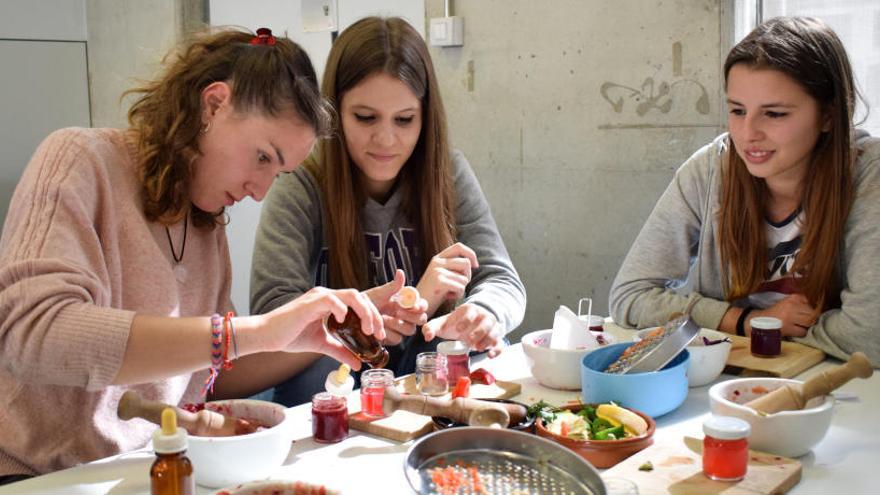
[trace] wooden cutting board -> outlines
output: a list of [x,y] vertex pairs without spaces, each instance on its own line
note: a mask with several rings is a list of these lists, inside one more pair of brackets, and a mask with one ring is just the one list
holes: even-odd
[[[348,400],[349,414],[349,427],[355,429],[401,442],[405,442],[433,431],[433,423],[430,417],[419,415],[406,411],[397,411],[390,416],[376,419],[368,417],[361,413],[360,400],[359,395],[353,393]],[[521,390],[521,384],[497,380],[493,385],[471,384],[469,396],[473,398],[508,398],[518,395]],[[397,388],[403,393],[417,393],[414,376],[408,375],[397,380]],[[449,398],[450,393],[442,397]]]
[[727,362],[728,367],[725,372],[736,375],[747,376],[771,376],[785,378],[792,378],[807,369],[825,360],[825,353],[818,349],[794,342],[783,341],[780,356],[769,358],[756,357],[751,355],[750,348],[750,338],[731,335],[732,347]]
[[[745,478],[737,482],[724,482],[711,480],[702,473],[702,440],[689,437],[670,443],[657,443],[623,461],[603,473],[603,478],[623,478],[636,484],[640,495],[665,494],[687,495],[692,494],[717,494],[722,492],[726,495],[747,494],[784,494],[801,480],[802,468],[800,461],[792,459],[754,451],[750,451],[750,460]],[[652,471],[640,471],[639,467],[649,461],[654,466]]]

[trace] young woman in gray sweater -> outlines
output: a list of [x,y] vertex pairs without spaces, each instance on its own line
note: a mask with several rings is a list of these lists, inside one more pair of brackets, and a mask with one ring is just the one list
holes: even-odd
[[[483,193],[463,154],[450,148],[443,107],[428,50],[420,35],[403,19],[370,17],[360,20],[340,34],[329,55],[322,86],[323,94],[336,105],[339,121],[336,136],[320,144],[312,160],[278,182],[267,197],[258,229],[252,267],[251,309],[254,314],[270,311],[316,286],[369,288],[403,277],[418,288],[428,315],[406,312],[392,304],[381,308],[391,360],[388,366],[398,374],[413,372],[416,354],[436,348],[437,338],[463,340],[474,350],[497,354],[504,342],[503,337],[521,322],[525,308],[525,290],[510,260]],[[322,388],[327,373],[338,365],[333,359],[305,353],[302,357],[302,372],[276,389],[275,400],[290,405],[307,401]]]
[[850,66],[844,47],[833,31],[821,21],[807,18],[774,18],[761,25],[733,48],[724,64],[729,132],[697,152],[682,166],[658,202],[628,254],[612,286],[610,301],[614,321],[631,328],[662,324],[669,315],[694,303],[690,314],[700,326],[743,335],[750,334],[749,318],[769,315],[783,320],[782,334],[843,359],[856,350],[864,351],[875,366],[880,365],[880,334],[875,330],[880,317],[880,275],[876,261],[880,252],[880,141],[855,131],[852,124],[856,95]]

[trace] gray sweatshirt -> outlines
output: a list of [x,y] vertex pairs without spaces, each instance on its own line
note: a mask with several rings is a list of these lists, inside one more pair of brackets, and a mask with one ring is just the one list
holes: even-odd
[[[315,179],[305,167],[299,167],[294,173],[280,177],[271,189],[263,207],[253,255],[251,288],[251,313],[265,313],[282,305],[316,286],[329,286],[328,253],[323,230],[323,215],[321,191]],[[458,240],[476,251],[479,267],[474,271],[463,301],[481,306],[493,314],[507,333],[516,328],[523,319],[526,302],[525,290],[510,259],[479,183],[463,154],[456,149],[451,156],[456,199]],[[434,252],[424,260],[418,253],[415,230],[400,210],[402,195],[399,187],[383,205],[369,198],[360,213],[361,226],[365,234],[364,248],[368,253],[370,286],[377,286],[392,280],[396,267],[405,270],[408,284],[416,285]]]
[[[701,327],[717,328],[730,305],[724,298],[719,248],[716,239],[716,223],[720,200],[721,158],[727,147],[727,135],[723,134],[698,151],[679,168],[673,180],[659,200],[628,253],[611,288],[610,298],[611,316],[621,326],[639,328],[663,324],[671,312],[684,311],[691,300],[696,300],[690,314]],[[805,337],[795,340],[818,348],[833,356],[844,359],[857,350],[863,351],[875,367],[880,365],[880,281],[880,167],[880,140],[863,135],[857,142],[861,151],[854,174],[856,197],[846,224],[842,248],[838,262],[841,292],[841,307],[825,311]]]

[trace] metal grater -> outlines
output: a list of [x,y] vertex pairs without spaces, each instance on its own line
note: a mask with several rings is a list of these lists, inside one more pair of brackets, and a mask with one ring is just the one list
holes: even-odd
[[[514,453],[482,450],[472,450],[439,455],[424,462],[418,469],[423,489],[419,493],[426,495],[455,495],[488,494],[520,495],[543,494],[551,495],[588,494],[592,493],[582,482],[558,467],[545,461]],[[437,471],[453,470],[464,480],[459,486],[445,485],[437,486],[432,479]],[[473,468],[478,474],[479,481],[475,482],[472,477]]]
[[[404,470],[408,481],[416,493],[444,495],[487,494],[522,495],[530,494],[606,495],[605,487],[595,468],[570,450],[555,442],[527,433],[506,429],[471,427],[460,427],[443,430],[430,434],[416,442],[408,451],[404,464]],[[435,483],[434,476],[437,472],[455,475],[452,483]]]
[[657,371],[661,369],[683,350],[699,332],[699,328],[686,314],[669,320],[656,334],[648,335],[640,341],[628,347],[620,357],[605,369],[605,373],[622,374]]

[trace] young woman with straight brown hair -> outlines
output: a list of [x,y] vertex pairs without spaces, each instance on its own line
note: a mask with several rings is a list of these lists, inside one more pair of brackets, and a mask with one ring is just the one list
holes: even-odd
[[835,33],[819,19],[782,17],[765,21],[731,50],[724,65],[730,131],[696,153],[680,169],[655,208],[632,247],[611,289],[613,319],[626,327],[643,327],[661,324],[669,314],[693,305],[691,315],[700,326],[743,335],[750,334],[750,317],[771,316],[782,320],[782,334],[841,358],[862,349],[875,365],[880,365],[880,336],[874,327],[880,316],[880,279],[876,260],[880,254],[880,142],[853,128],[853,115],[857,94],[845,49]]
[[[498,354],[505,335],[522,321],[526,294],[507,253],[481,189],[463,154],[450,148],[443,106],[427,46],[416,31],[403,19],[370,17],[360,20],[341,33],[330,51],[322,86],[323,95],[335,104],[340,124],[334,137],[320,144],[314,158],[294,174],[279,181],[269,195],[261,217],[254,254],[251,290],[252,312],[269,311],[315,286],[368,288],[402,278],[418,288],[425,301],[428,321],[420,314],[409,314],[395,306],[381,307],[393,369],[398,374],[413,372],[416,354],[436,348],[436,337],[466,341],[471,349]],[[276,388],[276,400],[289,405],[304,402],[323,385],[325,375],[337,365],[333,360],[304,355],[311,364],[309,371]]]
[[[167,60],[167,71],[133,92],[138,97],[129,113],[129,130],[71,128],[54,132],[40,145],[15,190],[0,242],[0,455],[0,484],[68,467],[145,446],[156,427],[143,420],[120,421],[115,414],[122,393],[134,389],[149,399],[177,405],[202,402],[207,394],[217,398],[249,395],[297,371],[293,351],[323,352],[357,367],[359,363],[322,329],[322,320],[331,314],[341,321],[350,306],[362,317],[362,331],[384,337],[380,314],[367,295],[354,290],[314,289],[262,316],[234,317],[230,312],[231,268],[223,218],[224,209],[247,195],[260,201],[277,175],[292,171],[308,156],[317,138],[330,133],[331,109],[319,93],[315,72],[305,52],[293,42],[261,29],[257,34],[235,31],[208,32],[189,41]],[[391,284],[372,293],[384,305],[395,289]],[[283,350],[277,358],[260,362],[255,353]]]

